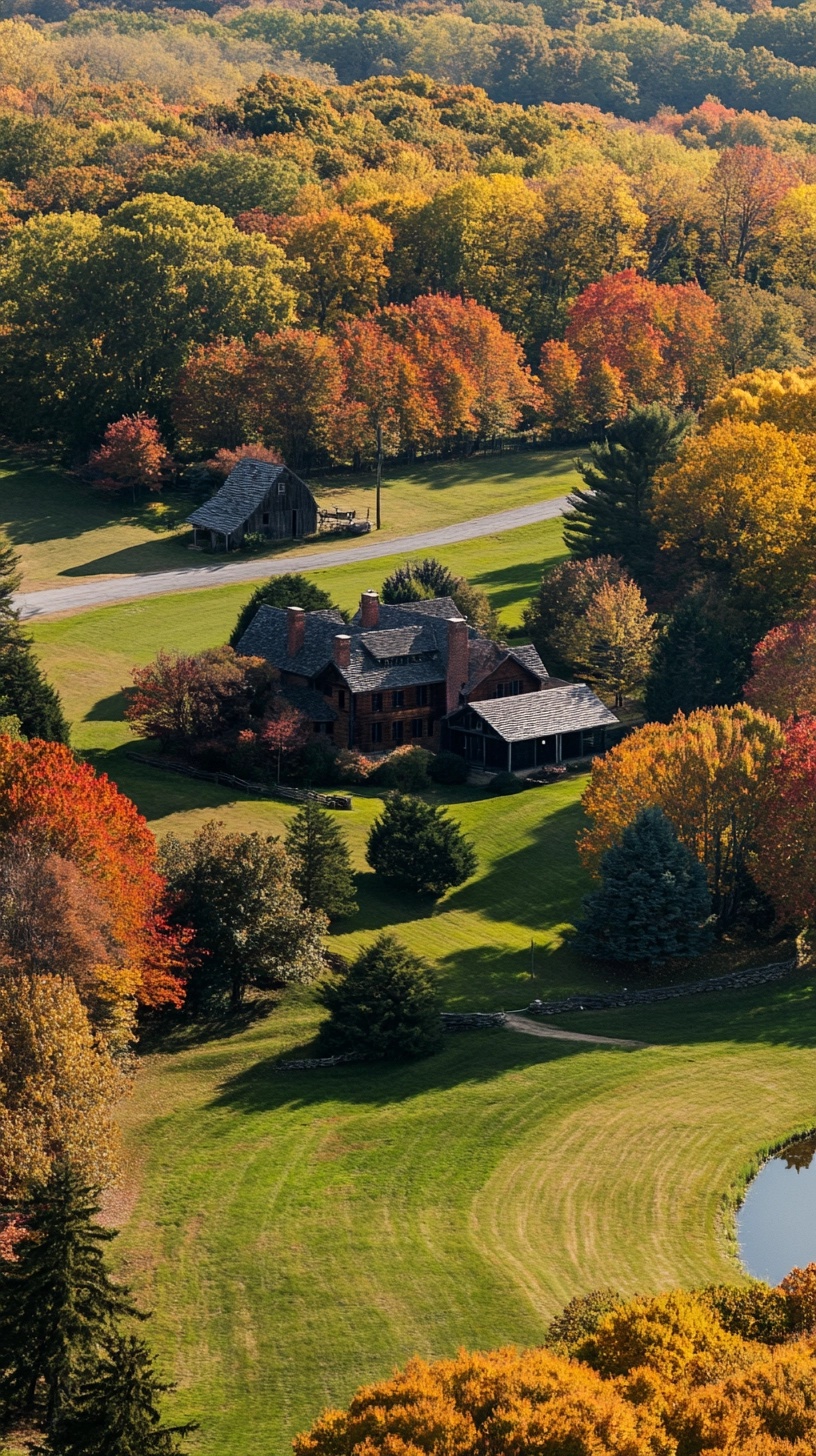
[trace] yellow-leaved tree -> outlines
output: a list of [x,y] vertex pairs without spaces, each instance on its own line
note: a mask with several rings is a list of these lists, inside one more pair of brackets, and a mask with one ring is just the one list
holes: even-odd
[[74,982],[63,975],[1,975],[0,980],[0,1197],[18,1197],[30,1184],[47,1179],[54,1162],[69,1162],[88,1182],[99,1186],[109,1181],[115,1164],[117,1137],[110,1109],[124,1087],[123,1077],[103,1042],[92,1031]]
[[803,368],[791,368],[780,371],[758,368],[737,376],[728,382],[706,406],[701,416],[701,424],[704,431],[726,420],[772,424],[784,432],[796,435],[798,445],[810,461],[816,459],[816,365]]
[[644,807],[658,806],[671,821],[680,839],[706,868],[714,908],[721,923],[726,923],[735,912],[745,869],[750,867],[757,827],[775,790],[774,771],[784,740],[781,725],[771,716],[745,705],[699,710],[687,716],[679,714],[668,724],[650,723],[627,738],[596,763],[582,802],[590,823],[579,839],[581,859],[594,874],[605,851],[619,841],[622,833]]
[[727,571],[733,585],[745,593],[761,596],[763,607],[771,616],[795,609],[816,570],[816,486],[813,469],[798,440],[772,424],[726,419],[686,441],[676,461],[657,473],[653,494],[653,514],[664,550],[679,552],[707,567]]

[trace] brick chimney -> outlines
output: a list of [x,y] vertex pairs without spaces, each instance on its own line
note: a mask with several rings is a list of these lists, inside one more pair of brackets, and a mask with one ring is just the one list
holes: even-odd
[[450,618],[447,622],[448,636],[448,645],[446,687],[446,712],[450,713],[460,706],[460,694],[467,682],[469,674],[469,656],[468,623],[463,619]]
[[342,669],[348,668],[350,663],[350,647],[351,639],[349,635],[345,634],[336,634],[333,640],[333,654],[335,665]]
[[364,630],[376,629],[379,621],[379,597],[377,592],[373,590],[368,590],[361,595],[360,607],[361,611],[361,624]]
[[299,652],[303,645],[305,637],[305,610],[294,605],[287,607],[287,651],[289,656],[294,656]]

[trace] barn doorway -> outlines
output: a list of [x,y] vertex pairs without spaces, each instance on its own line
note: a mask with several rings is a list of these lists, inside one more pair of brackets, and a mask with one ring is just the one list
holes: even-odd
[[292,509],[292,537],[296,538],[300,535],[299,528],[299,513],[296,509]]

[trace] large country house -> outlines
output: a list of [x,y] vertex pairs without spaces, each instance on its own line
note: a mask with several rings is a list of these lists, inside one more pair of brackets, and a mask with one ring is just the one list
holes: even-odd
[[240,653],[263,657],[279,670],[285,695],[311,719],[315,732],[330,734],[338,747],[353,747],[369,755],[409,742],[432,749],[451,748],[478,769],[523,771],[601,752],[619,721],[586,685],[551,678],[533,646],[510,647],[487,639],[470,627],[449,597],[400,605],[381,604],[375,591],[366,591],[353,621],[346,625],[339,612],[261,606],[237,646]]

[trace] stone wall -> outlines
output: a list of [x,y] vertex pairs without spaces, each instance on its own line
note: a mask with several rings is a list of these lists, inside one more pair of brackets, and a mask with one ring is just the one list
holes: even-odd
[[474,1029],[481,1029],[494,1026],[504,1026],[506,1022],[506,1014],[502,1011],[497,1012],[441,1013],[441,1019],[444,1032],[456,1032]]
[[740,989],[772,982],[781,979],[796,968],[798,958],[794,957],[769,965],[742,970],[718,977],[693,982],[626,990],[606,995],[580,994],[558,1000],[546,1001],[535,1000],[524,1009],[525,1014],[537,1016],[553,1016],[576,1012],[601,1010],[660,1002],[680,997],[711,992]]

